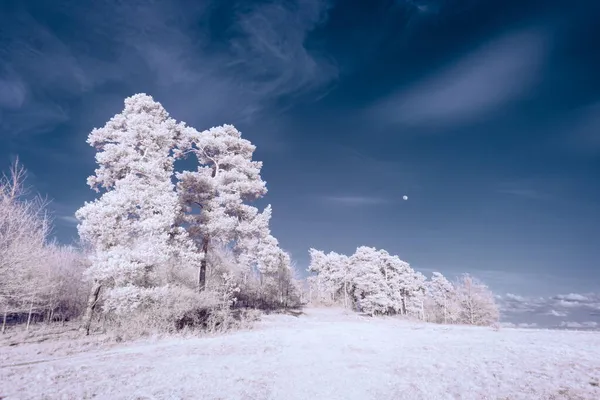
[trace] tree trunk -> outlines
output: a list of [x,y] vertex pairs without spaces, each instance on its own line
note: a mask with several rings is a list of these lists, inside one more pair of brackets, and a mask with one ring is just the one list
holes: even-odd
[[91,326],[93,314],[98,300],[99,295],[102,285],[99,281],[94,281],[93,285],[91,289],[83,319],[82,324],[79,330],[81,332],[85,332],[86,335],[89,335],[89,333]]
[[406,315],[407,313],[405,295],[404,293],[401,298],[401,309],[402,315]]
[[443,308],[444,316],[444,324],[447,324],[447,300],[445,295],[444,297],[444,304]]
[[202,245],[202,252],[204,256],[201,262],[200,267],[198,273],[198,281],[197,283],[198,287],[198,291],[200,292],[204,291],[206,284],[206,279],[207,259],[207,255],[209,242],[208,238],[204,238]]
[[26,331],[28,331],[30,326],[32,313],[34,301],[34,295],[32,295],[31,298],[30,302],[30,306],[28,316],[26,327]]

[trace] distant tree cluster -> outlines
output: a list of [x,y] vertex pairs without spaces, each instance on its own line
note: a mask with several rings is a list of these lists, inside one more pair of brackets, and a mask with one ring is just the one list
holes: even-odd
[[453,284],[440,273],[434,273],[429,281],[425,276],[411,268],[409,264],[383,250],[363,246],[358,248],[350,257],[333,252],[326,254],[320,250],[310,249],[310,264],[309,271],[315,274],[308,278],[309,286],[309,298],[311,302],[325,304],[341,303],[346,307],[372,315],[409,315],[429,322],[480,325],[489,325],[498,321],[499,313],[492,292],[483,284],[469,275],[465,274]]
[[79,315],[83,307],[82,296],[87,290],[81,279],[85,261],[78,250],[49,241],[50,223],[46,213],[46,203],[39,197],[30,197],[24,186],[26,170],[16,161],[9,174],[0,178],[0,311],[2,316],[1,331],[5,332],[8,322],[27,322],[27,329],[33,320],[58,320],[63,321]]

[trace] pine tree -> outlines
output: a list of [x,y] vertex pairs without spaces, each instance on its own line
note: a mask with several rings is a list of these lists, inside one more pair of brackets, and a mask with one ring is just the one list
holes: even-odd
[[177,218],[180,213],[180,206],[172,179],[174,170],[175,149],[185,128],[183,124],[176,123],[161,105],[145,94],[138,94],[126,99],[123,112],[116,115],[103,127],[92,131],[87,142],[97,149],[96,160],[98,166],[93,176],[88,177],[88,185],[98,192],[102,192],[101,196],[92,202],[88,202],[75,213],[80,222],[78,229],[81,240],[91,246],[90,267],[87,272],[88,278],[94,282],[89,298],[82,328],[89,333],[90,321],[102,286],[113,288],[131,287],[131,296],[138,298],[146,289],[159,285],[158,269],[174,257],[194,260],[193,244],[188,240],[184,230],[176,227]]

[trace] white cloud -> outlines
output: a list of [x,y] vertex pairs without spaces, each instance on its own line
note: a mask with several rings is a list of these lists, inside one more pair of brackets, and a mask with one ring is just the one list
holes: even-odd
[[517,327],[522,328],[534,328],[538,327],[538,324],[536,323],[521,323],[517,324]]
[[581,324],[581,328],[600,328],[594,325],[595,321],[589,321],[589,317],[595,317],[600,316],[600,293],[574,293],[564,294],[548,297],[530,297],[507,293],[507,294],[496,297],[501,311],[503,320],[513,322],[537,323],[542,326],[550,326],[557,327],[552,321],[557,317],[564,318],[568,316],[571,321],[561,323],[558,327],[566,327],[568,322],[569,327],[579,327],[575,324]]
[[427,126],[444,126],[468,123],[485,117],[497,109],[527,93],[535,84],[539,70],[546,56],[546,40],[541,31],[528,30],[507,35],[480,48],[460,60],[455,64],[424,80],[411,87],[402,89],[388,98],[376,105],[372,112],[375,117],[386,122],[404,125]]
[[538,323],[518,323],[506,322],[502,322],[500,327],[511,328],[529,328],[529,329],[538,327]]
[[575,322],[577,321],[562,321],[559,326],[564,328],[589,329],[597,328],[599,325],[597,322],[593,321]]
[[545,314],[547,315],[559,317],[566,317],[568,314],[568,312],[564,311],[557,311],[553,309],[551,309]]
[[560,300],[563,300],[571,302],[586,302],[590,300],[590,298],[581,294],[571,293],[570,294],[562,295],[557,295],[556,298]]
[[583,303],[576,301],[570,301],[562,300],[558,300],[556,303],[556,305],[567,308],[574,308],[579,307],[583,305]]
[[511,293],[507,293],[505,296],[505,298],[509,300],[513,300],[519,302],[525,302],[526,300],[526,298],[522,296],[513,294]]

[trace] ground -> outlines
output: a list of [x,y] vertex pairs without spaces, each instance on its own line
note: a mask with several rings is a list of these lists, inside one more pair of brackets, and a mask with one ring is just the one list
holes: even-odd
[[0,342],[0,397],[7,399],[249,399],[325,399],[408,399],[412,400],[463,399],[600,399],[600,333],[584,332],[445,326],[405,321],[392,318],[374,319],[334,309],[307,309],[301,316],[283,315],[267,315],[252,329],[216,337],[155,339],[132,343],[109,343],[105,337],[78,339],[76,332],[67,333],[68,340],[50,339],[40,342],[17,344],[8,336]]

